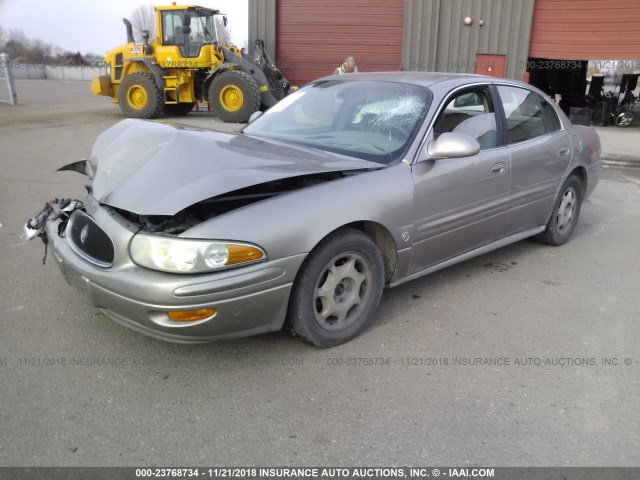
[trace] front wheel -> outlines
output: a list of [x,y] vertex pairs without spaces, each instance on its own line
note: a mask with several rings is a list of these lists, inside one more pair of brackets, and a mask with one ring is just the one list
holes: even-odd
[[236,70],[222,73],[213,80],[209,88],[208,95],[208,99],[215,114],[224,122],[239,123],[247,123],[251,114],[260,109],[261,101],[261,96],[258,84],[251,76],[246,73]]
[[118,89],[118,102],[123,112],[127,117],[134,118],[155,118],[159,116],[163,109],[164,103],[161,92],[157,86],[155,79],[151,74],[143,72],[136,72],[126,76],[122,81]]
[[544,231],[533,238],[539,242],[555,246],[562,245],[568,241],[576,227],[581,207],[583,192],[582,182],[575,175],[571,175],[565,182],[561,190],[561,194],[556,200],[552,214]]
[[332,233],[318,245],[306,260],[294,283],[289,305],[287,320],[294,333],[318,347],[329,347],[341,344],[355,337],[370,324],[381,297],[384,285],[384,267],[381,254],[372,239],[360,231],[353,229],[345,229]]

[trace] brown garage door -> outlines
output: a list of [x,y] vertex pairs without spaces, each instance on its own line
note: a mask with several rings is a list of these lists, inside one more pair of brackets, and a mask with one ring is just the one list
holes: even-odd
[[640,28],[640,0],[535,0],[529,56],[539,58],[595,60],[640,60],[640,43],[638,39],[638,32]]
[[334,69],[348,56],[355,56],[359,71],[384,71],[401,69],[404,0],[329,0],[325,1],[311,0],[276,0],[276,42],[278,65],[292,84],[300,86],[314,79],[333,73]]

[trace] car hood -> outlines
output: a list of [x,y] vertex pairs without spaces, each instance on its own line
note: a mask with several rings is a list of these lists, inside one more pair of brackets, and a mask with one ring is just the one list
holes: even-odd
[[86,173],[93,179],[92,194],[100,203],[142,215],[172,215],[198,202],[239,189],[280,179],[322,173],[381,168],[381,164],[260,139],[242,134],[234,135],[148,121],[128,119],[116,124],[98,137],[86,165]]

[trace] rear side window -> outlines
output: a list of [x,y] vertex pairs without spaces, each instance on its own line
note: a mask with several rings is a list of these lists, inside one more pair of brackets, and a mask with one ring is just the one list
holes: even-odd
[[542,108],[537,94],[526,89],[517,87],[505,86],[498,86],[498,90],[506,117],[508,138],[508,144],[513,144],[523,142],[539,137],[547,133],[543,117]]
[[538,95],[538,98],[542,108],[542,114],[546,133],[551,133],[559,130],[560,126],[558,118],[553,108],[547,100],[542,97]]

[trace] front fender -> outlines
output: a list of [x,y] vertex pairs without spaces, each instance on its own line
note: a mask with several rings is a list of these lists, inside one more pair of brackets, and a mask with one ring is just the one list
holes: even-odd
[[253,242],[264,248],[270,260],[309,252],[329,233],[347,224],[363,221],[370,221],[380,224],[390,232],[399,249],[411,246],[402,237],[403,232],[410,231],[412,220],[413,185],[410,166],[403,162],[396,165],[378,170],[351,175],[335,180],[283,194],[238,209],[208,220],[183,233],[182,237],[209,238]]

